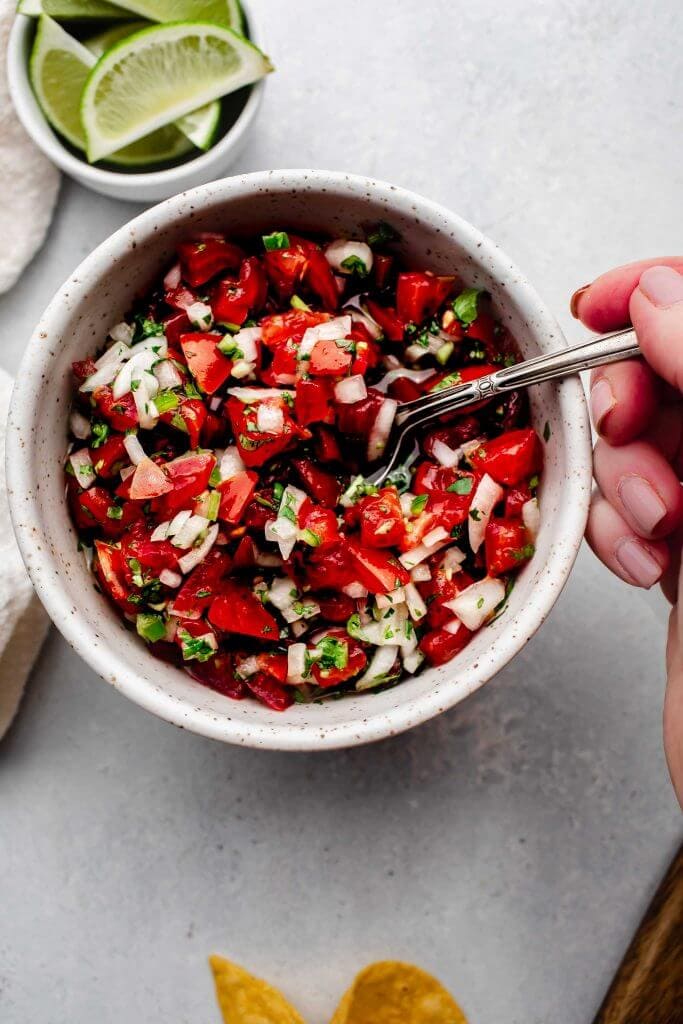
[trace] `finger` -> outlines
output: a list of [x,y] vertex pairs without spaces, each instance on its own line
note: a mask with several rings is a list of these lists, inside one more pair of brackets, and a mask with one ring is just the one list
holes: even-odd
[[571,298],[570,307],[573,315],[593,331],[600,332],[615,330],[629,324],[629,300],[642,275],[648,268],[665,265],[683,271],[683,257],[673,256],[640,261],[613,269],[600,276],[593,282],[577,290]]
[[657,266],[646,270],[641,277],[638,286],[631,296],[630,305],[631,316],[643,355],[655,372],[680,392],[683,391],[683,266],[680,273],[668,267]]
[[683,647],[682,640],[683,618],[680,600],[672,611],[669,622],[667,649],[667,687],[665,696],[663,721],[664,729],[664,744],[668,768],[680,804],[683,809]]
[[591,415],[596,429],[611,445],[622,445],[638,437],[652,422],[657,406],[657,385],[655,377],[649,366],[643,360],[632,360],[605,366],[594,371],[591,377],[590,398]]
[[660,580],[660,584],[664,595],[671,604],[676,604],[678,597],[678,584],[681,565],[681,547],[683,543],[683,532],[680,527],[666,539],[669,550],[669,563]]
[[598,439],[594,452],[594,474],[601,492],[619,514],[639,536],[646,538],[662,538],[671,533],[679,524],[683,515],[683,494],[679,480],[661,452],[645,441],[635,441],[622,447],[612,447]]
[[658,582],[669,563],[669,549],[665,541],[647,541],[637,536],[627,523],[602,495],[597,494],[591,506],[585,538],[597,556],[614,574],[631,585],[648,589]]

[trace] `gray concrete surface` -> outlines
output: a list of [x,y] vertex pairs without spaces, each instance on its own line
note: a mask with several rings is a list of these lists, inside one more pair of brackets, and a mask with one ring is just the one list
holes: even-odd
[[[19,720],[0,748],[0,1020],[5,1024],[101,1024],[218,1021],[205,956],[221,951],[281,985],[311,1024],[324,1024],[353,971],[377,957],[406,957],[436,972],[461,1000],[472,1024],[583,1024],[591,1019],[632,931],[681,836],[681,822],[667,778],[660,740],[665,612],[657,597],[628,592],[584,553],[551,619],[515,663],[465,705],[412,733],[367,749],[292,757],[232,749],[182,733],[142,712],[102,684],[53,632],[40,657]],[[683,17],[677,0],[659,0],[638,9],[629,2],[453,1],[261,2],[278,71],[270,84],[260,124],[237,169],[311,165],[362,172],[402,183],[448,204],[498,240],[553,304],[573,339],[580,333],[565,309],[571,290],[611,264],[681,249]],[[137,211],[135,207],[97,197],[65,181],[49,243],[11,294],[0,300],[0,362],[15,372],[31,326],[58,284],[92,247]]]

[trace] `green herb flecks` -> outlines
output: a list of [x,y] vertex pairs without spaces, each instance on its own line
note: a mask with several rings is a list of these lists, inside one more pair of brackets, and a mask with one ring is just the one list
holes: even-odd
[[285,232],[281,231],[270,233],[272,234],[262,236],[264,247],[267,251],[272,251],[290,248],[290,240],[288,234]]
[[477,318],[479,298],[486,292],[475,288],[468,288],[463,291],[453,300],[452,307],[455,316],[464,327],[468,327]]

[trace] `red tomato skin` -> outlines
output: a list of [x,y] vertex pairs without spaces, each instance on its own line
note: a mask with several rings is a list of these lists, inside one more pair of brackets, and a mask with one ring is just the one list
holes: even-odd
[[283,432],[278,435],[270,435],[251,430],[249,426],[244,404],[236,398],[231,398],[226,404],[226,411],[229,417],[238,450],[245,465],[250,468],[259,467],[276,455],[288,449],[301,436],[310,437],[307,431],[303,433],[291,417],[287,408],[283,408],[284,418]]
[[295,391],[294,410],[297,421],[301,426],[308,426],[312,423],[325,423],[330,424],[334,422],[333,385],[331,381],[302,379],[297,382]]
[[306,330],[310,327],[316,326],[331,319],[328,313],[293,309],[282,313],[278,313],[261,319],[262,340],[267,347],[273,350],[291,340],[296,346],[300,343]]
[[180,341],[181,347],[191,373],[200,390],[209,395],[214,394],[229,377],[232,369],[232,362],[218,350],[217,345],[222,339],[222,335],[215,333],[192,333],[183,335]]
[[[404,538],[405,526],[400,502],[396,491],[390,488],[384,488],[376,495],[366,497],[362,499],[358,506],[361,529],[361,541],[364,546],[380,548],[398,546]],[[388,523],[390,528],[386,529]]]
[[244,515],[247,506],[251,501],[258,482],[258,474],[252,471],[241,471],[230,479],[219,484],[217,489],[221,492],[221,500],[218,518],[235,526],[240,523]]
[[543,457],[541,443],[533,428],[528,427],[507,432],[494,439],[482,442],[481,446],[472,453],[470,460],[475,467],[489,474],[496,482],[509,486],[513,486],[541,470]]
[[523,505],[533,497],[528,483],[526,481],[514,487],[507,491],[505,502],[505,518],[511,518],[520,517]]
[[308,286],[328,312],[334,313],[338,309],[340,296],[332,269],[323,252],[317,247],[308,252],[304,277]]
[[331,688],[353,677],[363,670],[367,663],[367,657],[360,643],[349,636],[345,629],[327,629],[326,636],[343,641],[347,646],[347,664],[342,668],[333,667],[328,669],[321,669],[317,664],[313,666],[312,672],[319,685],[324,688]]
[[355,578],[373,594],[383,594],[391,591],[410,582],[410,575],[394,555],[388,552],[366,547],[352,540],[348,540],[347,545]]
[[192,661],[185,664],[186,671],[197,681],[222,694],[232,699],[243,699],[247,694],[247,689],[243,682],[234,678],[232,656],[228,653],[219,653],[205,662]]
[[394,258],[390,255],[374,253],[373,270],[376,287],[381,290],[386,287],[389,283],[394,267]]
[[314,549],[310,555],[305,571],[304,578],[314,590],[340,590],[354,580],[354,572],[349,555],[347,546],[344,542],[322,548]]
[[95,373],[97,369],[95,362],[92,358],[90,358],[80,361],[76,361],[72,363],[72,372],[75,379],[80,386],[87,378]]
[[456,450],[463,444],[481,435],[482,429],[479,421],[474,415],[466,415],[450,426],[440,427],[429,432],[425,437],[422,444],[423,454],[430,458],[434,458],[434,443],[438,440]]
[[97,448],[90,448],[90,455],[96,474],[102,478],[109,479],[118,475],[122,466],[130,461],[123,442],[123,437],[119,435],[111,435]]
[[312,376],[337,377],[345,375],[348,371],[353,360],[352,353],[342,348],[333,340],[320,340],[315,345],[311,353],[308,370]]
[[191,453],[165,463],[164,468],[172,484],[172,491],[153,501],[152,511],[159,521],[171,518],[180,510],[192,507],[195,499],[207,488],[209,479],[215,464],[215,457],[209,453]]
[[256,549],[252,538],[246,535],[241,538],[233,557],[233,568],[238,569],[252,568],[255,564]]
[[323,426],[319,426],[316,431],[315,444],[315,451],[317,459],[322,463],[340,463],[342,460],[342,453],[335,433],[327,427]]
[[492,576],[498,576],[520,567],[530,556],[534,546],[529,546],[526,528],[520,520],[500,519],[491,518],[487,527],[485,538],[485,554],[488,573]]
[[443,629],[436,629],[424,634],[419,643],[420,648],[429,664],[433,666],[439,666],[449,661],[465,647],[473,634],[462,625],[454,635]]
[[428,606],[427,623],[432,629],[437,629],[443,626],[454,618],[454,613],[449,609],[445,607],[446,602],[452,601],[459,593],[474,582],[473,578],[463,570],[454,573],[450,579],[441,567],[433,567],[431,580],[417,585],[418,589]]
[[124,395],[119,399],[114,399],[112,390],[108,385],[96,389],[92,395],[98,414],[115,430],[123,433],[138,426],[138,416],[133,396],[130,392]]
[[404,272],[398,274],[396,293],[396,305],[398,316],[404,320],[417,324],[434,315],[453,290],[455,278],[451,276],[437,276],[427,272]]
[[173,308],[177,310],[185,312],[192,305],[198,301],[196,294],[188,288],[181,284],[180,286],[166,291],[164,296],[165,302]]
[[354,403],[337,403],[335,407],[338,429],[346,438],[367,440],[378,413],[384,401],[384,395],[375,388],[369,387],[366,398]]
[[350,617],[356,610],[356,606],[354,600],[343,593],[335,593],[337,594],[315,595],[314,598],[315,602],[319,605],[323,619],[328,622],[339,623],[346,623]]
[[341,486],[336,477],[315,465],[310,459],[293,459],[292,465],[298,474],[305,489],[312,499],[326,508],[335,509],[341,493]]
[[285,249],[266,251],[262,258],[268,278],[278,297],[282,301],[289,301],[303,278],[307,263],[306,255],[296,247]]
[[229,557],[214,548],[202,563],[197,566],[189,575],[173,598],[170,610],[173,615],[190,619],[199,619],[208,608],[219,589],[220,583],[231,567],[231,561]]
[[378,324],[381,329],[383,334],[389,341],[399,342],[403,341],[406,323],[403,318],[399,316],[394,308],[383,306],[372,300],[368,299],[366,303],[368,311],[372,317]]
[[132,579],[132,571],[128,562],[132,559],[136,559],[140,564],[141,568],[158,576],[159,572],[165,569],[177,571],[179,557],[183,554],[182,549],[176,548],[168,540],[160,541],[151,541],[151,537],[154,527],[139,521],[122,537],[121,548],[124,560],[126,579]]
[[93,566],[97,578],[103,591],[110,600],[126,612],[133,614],[137,611],[136,605],[130,602],[131,591],[126,582],[124,571],[124,564],[122,552],[118,547],[97,540],[94,542],[95,554]]
[[215,320],[220,323],[229,323],[242,325],[250,313],[255,313],[261,310],[266,301],[268,284],[265,272],[258,257],[251,257],[242,263],[238,280],[230,279],[221,280],[215,286],[210,297],[212,310]]
[[[178,311],[165,318],[163,322],[164,326],[164,330],[169,346],[175,348],[179,346],[182,335],[192,331],[192,324],[184,311]],[[169,358],[173,354],[169,352]]]
[[279,632],[276,621],[247,586],[232,580],[226,580],[221,588],[221,592],[211,603],[208,614],[209,622],[225,632],[251,636],[260,640],[273,642],[277,641]]
[[183,279],[193,288],[199,287],[224,270],[236,270],[244,256],[243,251],[237,246],[220,237],[201,239],[195,242],[186,242],[178,245],[177,250]]
[[274,711],[283,711],[293,704],[293,692],[280,684],[277,680],[263,672],[258,672],[246,679],[246,685],[251,693],[260,701]]
[[314,505],[308,500],[302,504],[299,514],[299,524],[301,529],[309,529],[319,540],[319,546],[338,543],[341,539],[338,528],[336,516],[333,510]]

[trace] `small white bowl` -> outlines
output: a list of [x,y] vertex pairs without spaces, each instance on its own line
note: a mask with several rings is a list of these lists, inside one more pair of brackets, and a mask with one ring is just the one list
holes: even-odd
[[[64,172],[85,186],[101,194],[129,201],[154,202],[220,177],[238,157],[257,116],[262,101],[266,79],[252,85],[246,102],[233,125],[208,151],[169,168],[155,171],[119,171],[104,169],[88,164],[85,157],[79,157],[64,144],[48,123],[32,90],[28,70],[28,63],[35,30],[35,19],[17,14],[10,32],[7,55],[7,74],[10,93],[16,113],[27,133],[48,158]],[[242,0],[242,6],[251,41],[265,51],[262,27],[248,0]]]
[[10,505],[19,545],[38,595],[65,638],[102,677],[142,707],[179,726],[225,741],[263,748],[313,750],[361,744],[403,731],[452,707],[498,672],[527,642],[549,613],[567,578],[583,536],[590,494],[591,448],[585,400],[579,378],[539,386],[531,390],[532,420],[540,434],[549,432],[540,496],[542,523],[534,557],[520,574],[505,613],[478,634],[453,662],[426,671],[388,691],[293,707],[279,714],[252,700],[233,701],[200,685],[182,671],[155,659],[96,589],[80,553],[65,502],[63,467],[72,384],[71,362],[96,353],[109,326],[123,318],[133,298],[152,283],[173,258],[177,242],[205,230],[258,234],[276,228],[321,231],[343,236],[380,220],[388,221],[403,235],[398,249],[409,264],[447,272],[457,271],[467,284],[486,288],[526,357],[555,350],[565,344],[560,328],[538,295],[497,246],[452,212],[402,188],[346,174],[308,170],[258,172],[215,182],[173,198],[133,219],[92,252],[57,293],[37,326],[16,379],[8,427],[7,470]]

